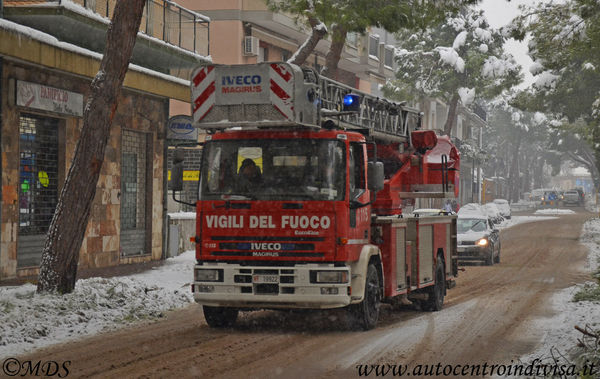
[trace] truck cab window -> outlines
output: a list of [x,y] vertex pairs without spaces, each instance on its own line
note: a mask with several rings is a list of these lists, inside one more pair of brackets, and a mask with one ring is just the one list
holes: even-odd
[[361,195],[366,189],[365,177],[364,166],[365,168],[364,159],[364,155],[363,144],[352,143],[350,147],[350,171],[349,176],[350,192],[351,198],[355,199]]

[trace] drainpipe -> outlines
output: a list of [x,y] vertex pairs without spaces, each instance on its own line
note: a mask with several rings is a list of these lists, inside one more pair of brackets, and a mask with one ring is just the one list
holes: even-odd
[[3,0],[0,0],[0,18],[3,18]]
[[[169,221],[168,216],[168,169],[167,165],[168,161],[167,124],[168,120],[164,122],[164,131],[158,131],[158,135],[164,134],[163,151],[163,200],[163,227],[162,234],[163,232],[163,237],[162,260],[166,259],[168,256],[168,232],[169,228],[168,221]],[[169,100],[167,99],[164,108],[164,112],[166,120],[170,119],[170,109]]]
[[[3,116],[3,110],[2,106],[3,102],[3,93],[4,87],[3,82],[4,84],[3,73],[3,59],[0,55],[0,145],[2,141]],[[2,155],[0,155],[0,200],[2,197],[2,181],[3,176],[2,169],[3,164],[2,159]],[[0,225],[2,220],[2,204],[0,201]],[[0,20],[2,17],[2,0],[0,0]],[[2,241],[0,235],[0,243]],[[2,263],[0,260],[0,268]]]

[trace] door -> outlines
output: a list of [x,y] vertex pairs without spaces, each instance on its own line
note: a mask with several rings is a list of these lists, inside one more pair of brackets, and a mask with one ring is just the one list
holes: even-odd
[[120,236],[122,256],[142,255],[151,253],[147,249],[147,227],[150,223],[147,216],[147,199],[151,197],[148,186],[147,137],[145,133],[124,130],[122,136],[121,188],[120,223],[121,227]]
[[365,171],[366,173],[366,155],[365,144],[359,143],[351,143],[349,154],[349,185],[350,213],[349,217],[350,225],[349,233],[351,244],[355,244],[358,253],[363,245],[369,243],[369,236],[371,221],[371,206],[360,206],[356,204],[360,203],[365,204],[369,202],[369,193],[367,189]]
[[32,115],[22,114],[19,119],[19,184],[19,229],[17,241],[17,266],[22,267],[39,266],[46,235],[56,208],[58,197],[58,167],[59,163],[58,140],[58,132],[59,120]]

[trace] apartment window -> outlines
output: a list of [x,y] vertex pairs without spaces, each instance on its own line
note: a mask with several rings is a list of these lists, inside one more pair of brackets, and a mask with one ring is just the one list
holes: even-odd
[[269,60],[269,49],[266,47],[259,47],[259,53],[257,59],[257,63],[266,62],[270,61]]
[[392,47],[390,46],[391,47],[386,46],[384,52],[385,56],[384,57],[384,65],[387,67],[392,68],[393,66],[393,60],[394,52]]
[[288,61],[291,56],[291,55],[290,51],[283,49],[281,51],[281,60],[284,62]]
[[369,54],[370,56],[379,57],[378,51],[379,47],[379,36],[377,35],[370,35],[369,38]]
[[84,7],[93,11],[96,11],[96,0],[84,0]]

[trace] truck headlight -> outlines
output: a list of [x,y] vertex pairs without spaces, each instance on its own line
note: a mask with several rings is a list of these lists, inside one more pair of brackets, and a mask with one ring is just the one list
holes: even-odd
[[488,240],[485,238],[483,238],[479,240],[478,239],[477,244],[479,246],[487,246],[488,244]]
[[206,282],[213,282],[222,281],[222,276],[221,271],[223,270],[217,269],[196,269],[195,272],[195,281]]
[[348,275],[347,271],[316,271],[315,279],[316,283],[348,283]]

